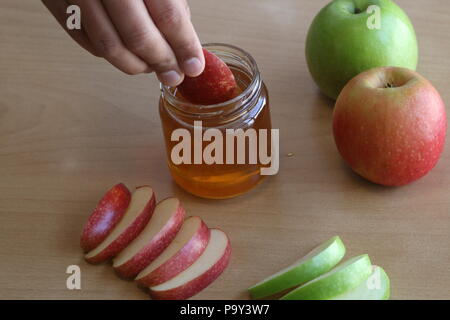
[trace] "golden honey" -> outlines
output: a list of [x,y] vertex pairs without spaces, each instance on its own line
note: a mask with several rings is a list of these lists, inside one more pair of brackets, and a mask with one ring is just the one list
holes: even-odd
[[[238,87],[235,98],[221,104],[206,106],[192,105],[177,92],[176,88],[162,87],[159,109],[166,144],[169,168],[173,178],[179,186],[188,192],[200,197],[218,199],[229,198],[245,193],[257,185],[264,177],[259,170],[263,167],[267,167],[267,163],[262,161],[258,156],[261,152],[261,143],[267,142],[266,150],[269,156],[271,151],[270,136],[271,122],[268,93],[259,73],[256,63],[250,55],[239,48],[227,45],[211,44],[204,47],[219,56],[229,66],[235,77]],[[181,132],[185,134],[189,133],[192,143],[179,154],[187,161],[174,160],[174,151],[180,143],[180,139],[173,139],[179,137],[173,132]],[[203,158],[209,144],[219,138],[218,132],[222,133],[222,141],[214,142],[224,146],[211,153],[216,161],[212,163]],[[240,144],[229,135],[230,130],[237,132],[238,128],[249,135],[243,139],[244,143]],[[216,130],[216,136],[204,140],[210,128]],[[258,143],[251,143],[250,137],[255,138]],[[267,135],[262,135],[260,130],[266,130]],[[201,158],[195,156],[201,154]]]

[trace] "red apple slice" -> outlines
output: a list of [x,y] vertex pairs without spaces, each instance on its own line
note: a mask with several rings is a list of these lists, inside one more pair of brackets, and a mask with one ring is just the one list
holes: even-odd
[[189,77],[185,77],[184,81],[177,87],[179,91],[189,102],[204,105],[209,105],[221,103],[231,99],[234,97],[237,86],[234,76],[229,67],[218,57],[204,48],[203,51],[205,58],[205,68],[202,74],[193,78]]
[[91,251],[101,243],[107,237],[122,218],[130,203],[131,199],[131,194],[127,187],[121,183],[116,185],[107,192],[100,201],[88,219],[83,229],[80,241],[80,245],[85,252]]
[[147,186],[137,188],[132,195],[130,204],[122,219],[101,244],[85,255],[86,260],[91,263],[99,263],[114,257],[128,245],[132,241],[136,238],[145,227],[152,216],[155,206],[155,195],[152,189]]
[[200,292],[214,281],[226,268],[229,262],[231,254],[231,246],[227,235],[222,231],[218,229],[211,229],[210,241],[202,255],[188,268],[170,280],[157,286],[150,287],[150,294],[153,299],[162,300],[181,300],[189,298]]
[[165,282],[174,277],[192,265],[198,257],[202,254],[206,247],[210,237],[210,230],[202,220],[198,217],[189,217],[184,222],[179,232],[172,242],[159,257],[138,274],[136,280],[140,285],[148,287],[155,286]]
[[185,213],[185,211],[178,199],[174,198],[168,198],[157,204],[151,220],[139,236],[124,250],[114,259],[113,266],[117,272],[121,277],[128,278],[134,277],[160,255],[176,236],[182,225]]

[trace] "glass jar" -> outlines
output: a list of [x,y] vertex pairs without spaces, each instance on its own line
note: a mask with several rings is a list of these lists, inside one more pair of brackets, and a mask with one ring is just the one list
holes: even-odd
[[271,152],[271,122],[268,93],[255,61],[251,55],[237,47],[224,44],[205,44],[204,47],[218,56],[229,66],[235,77],[239,92],[233,99],[216,105],[197,105],[189,103],[177,92],[176,88],[161,86],[161,95],[159,109],[167,149],[168,163],[171,174],[178,185],[189,193],[206,198],[220,199],[233,197],[244,193],[256,186],[265,177],[261,173],[261,169],[268,166],[268,159],[262,155]]

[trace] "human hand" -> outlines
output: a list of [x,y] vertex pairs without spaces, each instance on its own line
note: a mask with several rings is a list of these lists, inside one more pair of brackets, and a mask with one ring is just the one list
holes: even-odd
[[[190,12],[186,0],[41,0],[44,4],[73,39],[84,48],[95,55],[104,58],[120,70],[130,75],[155,72],[162,83],[171,86],[175,86],[181,83],[186,75],[192,77],[198,76],[204,69],[204,58],[200,42],[190,19]],[[81,10],[82,30],[67,30],[66,23],[67,15],[66,10],[69,5],[78,5]]]

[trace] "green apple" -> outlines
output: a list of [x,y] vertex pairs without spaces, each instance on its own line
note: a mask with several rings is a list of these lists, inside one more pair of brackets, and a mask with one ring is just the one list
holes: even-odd
[[341,90],[350,79],[362,72],[375,67],[388,66],[396,66],[416,70],[418,58],[418,48],[415,32],[410,20],[404,11],[391,0],[334,0],[322,9],[314,19],[308,32],[306,44],[306,57],[309,70],[313,78],[323,93],[331,98],[336,99]]
[[367,280],[362,282],[359,286],[354,289],[349,291],[334,298],[331,300],[388,300],[390,296],[390,282],[389,278],[384,270],[380,267],[374,265],[372,273]]
[[371,275],[372,271],[372,265],[368,255],[364,254],[353,258],[345,262],[327,273],[320,276],[295,289],[281,298],[281,300],[329,300],[357,287]]
[[336,236],[315,248],[305,256],[297,261],[295,263],[248,289],[251,295],[254,299],[258,299],[272,295],[307,282],[325,273],[338,264],[345,254],[345,246],[339,237]]

